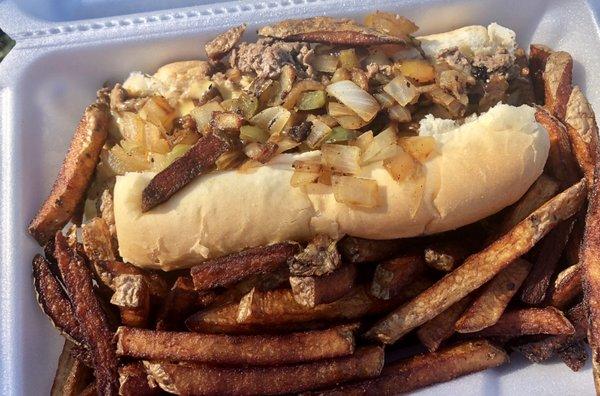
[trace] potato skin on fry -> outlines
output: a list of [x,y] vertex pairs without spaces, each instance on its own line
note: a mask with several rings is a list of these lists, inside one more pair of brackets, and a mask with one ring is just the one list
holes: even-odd
[[239,252],[206,261],[194,267],[190,271],[196,290],[205,290],[217,287],[226,287],[251,275],[258,274],[263,274],[274,270],[280,266],[286,263],[288,259],[298,252],[299,248],[299,244],[283,242],[271,245],[252,248]]
[[230,145],[222,138],[212,133],[199,139],[193,147],[184,155],[176,160],[165,169],[154,176],[150,182],[144,189],[142,193],[142,211],[145,212],[168,200],[174,194],[194,179],[194,178],[212,167],[219,156],[227,151]]
[[329,274],[318,276],[291,276],[289,280],[295,300],[301,305],[309,307],[313,307],[316,305],[329,303],[338,300],[348,293],[354,285],[357,272],[356,266],[352,264],[342,267]]
[[30,224],[28,230],[31,235],[42,245],[52,238],[57,231],[63,228],[73,215],[82,199],[94,173],[101,149],[107,139],[110,116],[108,106],[98,103],[87,107],[71,141],[70,147],[49,195]]
[[51,390],[51,396],[79,396],[93,378],[92,373],[89,368],[73,356],[72,351],[74,345],[70,340],[65,340],[65,344],[58,360],[58,364]]
[[488,327],[476,334],[483,337],[492,336],[515,337],[525,335],[541,334],[562,335],[571,335],[575,333],[575,329],[562,312],[553,307],[548,307],[544,308],[529,308],[519,309],[504,313],[502,317],[492,326]]
[[379,378],[337,388],[338,389],[318,393],[324,396],[393,395],[407,393],[434,384],[448,381],[458,377],[508,363],[509,357],[505,351],[484,340],[475,340],[455,345],[436,352],[415,356],[386,366]]
[[349,355],[354,352],[354,338],[353,333],[358,327],[354,325],[347,325],[328,329],[279,335],[245,335],[239,336],[206,334],[186,332],[167,332],[121,327],[116,331],[117,355],[153,360],[168,361],[189,361],[228,365],[275,365],[305,362]]
[[511,264],[497,275],[485,286],[480,294],[457,322],[455,327],[458,332],[463,333],[467,333],[479,331],[496,323],[501,316],[509,302],[516,293],[529,272],[532,264],[522,259],[518,259]]
[[544,83],[544,87],[545,107],[549,110],[551,114],[562,120],[564,118],[568,101],[572,90],[572,84],[573,60],[568,52],[560,51],[550,53],[547,59],[543,75]]
[[364,335],[368,338],[388,344],[393,343],[411,330],[431,319],[471,292],[484,284],[513,261],[528,251],[559,222],[572,216],[578,211],[586,197],[586,186],[583,180],[557,196],[522,221],[509,232],[480,252],[469,257],[462,265],[424,292],[411,301],[396,310],[380,321]]
[[366,347],[356,351],[353,355],[338,358],[287,366],[235,368],[218,367],[199,364],[178,364],[161,362],[143,361],[147,372],[165,391],[180,394],[245,395],[287,394],[328,387],[341,383],[375,377],[380,374],[384,361],[383,347]]

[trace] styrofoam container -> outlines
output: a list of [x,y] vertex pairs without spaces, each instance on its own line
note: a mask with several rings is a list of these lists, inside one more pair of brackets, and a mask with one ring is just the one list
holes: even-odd
[[[369,2],[362,0],[283,0],[230,2],[209,5],[209,1],[177,0],[166,1],[150,0],[55,0],[49,1],[23,0],[19,2],[0,0],[0,26],[18,42],[0,67],[0,395],[35,395],[49,393],[62,339],[41,312],[35,301],[31,278],[31,259],[40,249],[25,231],[28,223],[49,191],[64,155],[73,130],[85,106],[94,100],[95,91],[106,81],[123,80],[132,69],[151,72],[164,63],[203,56],[203,43],[228,27],[245,22],[250,24],[249,33],[263,24],[282,19],[322,15],[357,17],[374,9],[389,10],[409,17],[421,27],[419,34],[440,32],[470,24],[486,24],[496,21],[515,30],[520,44],[526,46],[532,42],[544,43],[553,48],[569,51],[575,59],[575,82],[581,85],[596,109],[600,108],[600,33],[597,19],[598,3],[581,0],[480,0],[386,0]],[[512,364],[419,391],[425,395],[588,395],[594,394],[590,366],[575,374],[558,361],[533,366],[514,354]]]

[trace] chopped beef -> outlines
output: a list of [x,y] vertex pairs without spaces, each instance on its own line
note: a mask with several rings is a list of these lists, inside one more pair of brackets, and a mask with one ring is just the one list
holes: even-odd
[[509,84],[505,75],[501,73],[493,73],[483,87],[484,91],[483,96],[479,102],[479,112],[485,112],[495,105],[500,102],[506,102],[507,92],[509,88]]
[[254,43],[242,43],[235,49],[231,52],[230,61],[230,67],[237,67],[242,73],[255,73],[258,77],[277,78],[280,74],[283,65],[288,64],[294,66],[299,73],[304,76],[309,76],[312,72],[312,68],[308,62],[313,52],[306,43],[275,41],[267,38],[263,38]]
[[288,132],[288,136],[295,142],[303,142],[307,138],[311,131],[312,123],[309,121],[305,121],[300,124],[292,127]]
[[494,54],[490,55],[475,55],[473,62],[473,66],[478,67],[485,67],[489,75],[490,74],[496,72],[506,72],[513,63],[514,59],[511,55],[506,48],[498,48]]
[[472,66],[469,60],[457,47],[453,47],[445,50],[438,55],[438,60],[446,63],[450,68],[454,70],[459,71],[467,75],[472,75]]
[[461,103],[466,106],[468,104],[467,89],[468,76],[463,73],[456,70],[448,70],[440,72],[438,79],[438,83],[440,87],[449,93]]

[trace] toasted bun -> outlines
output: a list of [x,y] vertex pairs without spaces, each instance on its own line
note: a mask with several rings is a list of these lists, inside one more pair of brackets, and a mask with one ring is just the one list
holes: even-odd
[[304,190],[290,186],[293,160],[318,157],[319,152],[280,155],[273,161],[249,173],[234,171],[217,172],[198,178],[164,204],[146,213],[141,213],[141,192],[155,174],[149,173],[131,173],[118,177],[114,192],[114,209],[120,253],[125,260],[139,266],[168,270],[192,266],[206,259],[241,250],[247,247],[287,240],[306,241],[317,233],[344,234],[373,239],[389,239],[435,233],[457,228],[484,218],[513,203],[521,197],[542,172],[548,155],[549,141],[547,133],[534,119],[534,108],[527,106],[516,107],[500,104],[479,117],[468,120],[462,125],[428,116],[421,122],[420,135],[432,135],[437,141],[439,154],[424,163],[424,188],[412,179],[397,183],[379,162],[365,167],[360,176],[375,179],[379,185],[381,206],[373,209],[353,207],[337,202],[329,186],[313,184]]

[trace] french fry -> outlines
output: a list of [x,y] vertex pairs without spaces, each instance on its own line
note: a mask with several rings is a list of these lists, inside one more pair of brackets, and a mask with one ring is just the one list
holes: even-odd
[[600,164],[596,163],[594,178],[594,182],[588,200],[588,209],[585,224],[584,237],[580,253],[580,262],[583,269],[582,274],[584,298],[588,305],[588,318],[589,322],[588,335],[588,341],[592,350],[592,360],[595,386],[597,392],[600,392],[600,196],[598,191],[598,187],[600,182]]
[[306,362],[348,355],[354,353],[354,333],[358,325],[346,325],[323,330],[301,332],[282,335],[240,335],[236,336],[194,333],[188,332],[165,332],[122,327],[116,331],[117,355],[150,360],[169,361],[189,361],[228,365],[276,365]]
[[291,275],[296,276],[320,276],[331,273],[341,266],[341,257],[337,247],[337,241],[328,236],[319,234],[299,253],[289,260],[289,270]]
[[51,396],[78,396],[93,378],[91,370],[78,360],[72,356],[71,351],[74,345],[70,340],[66,340],[58,361],[58,365],[51,390]]
[[79,394],[78,392],[78,396],[93,396],[97,395],[96,385],[95,382],[92,382],[86,386]]
[[81,227],[83,248],[88,259],[95,261],[104,260],[115,260],[115,250],[112,245],[112,238],[109,227],[104,219],[96,217]]
[[191,268],[191,275],[194,283],[194,287],[198,290],[205,290],[217,287],[225,287],[237,282],[251,275],[271,272],[286,263],[288,259],[298,252],[299,246],[296,244],[284,242],[271,245],[252,248],[246,250],[203,262],[199,265]]
[[461,233],[459,235],[455,234],[442,237],[429,244],[425,247],[424,254],[425,263],[433,269],[444,272],[449,272],[457,266],[468,256],[474,252],[479,244],[475,237],[467,233]]
[[380,374],[384,361],[384,355],[382,347],[367,347],[357,350],[353,355],[314,362],[285,366],[234,368],[216,367],[203,364],[175,363],[144,361],[144,365],[149,376],[165,391],[178,394],[252,395],[261,394],[288,394],[329,387],[341,383],[375,377]]
[[324,396],[393,395],[407,393],[434,384],[448,381],[458,377],[508,363],[509,357],[505,351],[484,340],[468,341],[434,352],[416,356],[390,364],[383,369],[381,377],[341,387],[333,390],[318,393]]
[[418,276],[422,275],[425,269],[423,258],[420,254],[412,254],[403,256],[377,264],[373,278],[370,291],[373,296],[380,299],[387,300],[398,294],[401,290]]
[[406,247],[406,243],[401,240],[371,240],[353,237],[344,237],[338,244],[338,248],[344,260],[351,263],[375,262],[389,259],[398,254]]
[[455,330],[461,333],[467,333],[479,331],[485,328],[493,325],[499,320],[510,301],[519,289],[531,267],[530,263],[523,259],[517,259],[511,264],[492,279],[482,290],[471,306],[467,309],[456,323]]
[[544,85],[543,74],[546,64],[548,58],[553,51],[548,46],[537,44],[530,44],[529,64],[530,74],[536,98],[536,102],[543,105],[545,100],[544,91]]
[[542,303],[546,298],[548,288],[563,251],[566,245],[574,223],[574,217],[562,222],[553,230],[540,242],[538,254],[534,263],[522,287],[520,297],[523,302],[527,304],[534,305]]
[[580,169],[586,177],[589,186],[593,186],[594,166],[598,158],[598,129],[594,113],[589,103],[578,86],[575,86],[572,91],[567,104],[566,113],[564,120],[567,127],[567,132],[570,139],[571,147]]
[[585,225],[585,220],[586,210],[581,210],[577,217],[567,243],[564,253],[564,258],[568,264],[574,264],[579,262],[579,253],[581,245],[583,240],[583,236]]
[[208,306],[217,300],[218,296],[215,292],[211,291],[198,292],[194,289],[192,280],[188,277],[179,277],[175,282],[167,295],[163,301],[157,315],[156,326],[156,330],[181,330],[184,326],[183,321],[190,315],[197,310]]
[[517,350],[530,361],[535,363],[539,363],[547,360],[563,349],[575,342],[585,339],[587,330],[587,318],[585,303],[580,303],[567,311],[567,316],[575,328],[575,333],[572,335],[560,335],[547,337],[541,340],[516,346],[515,349]]
[[571,335],[575,333],[575,329],[562,312],[553,307],[548,307],[544,308],[526,308],[505,312],[495,324],[480,331],[475,335],[483,337],[495,336],[510,337],[516,337],[524,335],[544,334],[555,335]]
[[118,306],[120,311],[121,321],[124,325],[134,327],[145,327],[148,323],[150,312],[150,293],[148,285],[141,275],[134,275],[124,274],[116,277],[114,281],[115,287],[115,292],[110,300],[111,304]]
[[151,296],[157,299],[161,299],[166,296],[169,289],[166,281],[158,272],[150,270],[143,270],[130,264],[115,260],[110,260],[108,261],[95,261],[93,267],[97,280],[109,288],[114,291],[116,288],[115,280],[118,276],[125,275],[130,275],[141,276],[148,286],[149,290]]
[[578,263],[565,269],[558,274],[550,291],[549,299],[550,305],[554,306],[560,309],[562,309],[569,305],[582,291],[582,266]]
[[582,369],[586,362],[588,357],[585,345],[582,341],[578,341],[573,343],[558,351],[558,354],[561,359],[572,371],[576,372]]
[[70,147],[62,165],[51,192],[30,224],[28,230],[31,235],[42,245],[52,238],[56,232],[62,229],[72,216],[83,198],[94,173],[99,157],[100,151],[106,140],[108,133],[110,114],[107,106],[102,104],[95,104],[87,107],[71,141]]
[[117,361],[112,340],[113,335],[108,326],[106,317],[94,293],[91,273],[83,259],[77,252],[71,252],[64,237],[59,231],[55,238],[55,255],[58,265],[67,293],[72,304],[86,342],[92,353],[95,370],[95,375],[98,392],[107,395],[116,395],[118,391],[118,384]]
[[357,272],[356,266],[353,263],[340,268],[329,274],[321,276],[291,276],[289,280],[295,301],[299,304],[308,307],[313,307],[316,305],[329,303],[340,299],[350,291],[354,285]]
[[338,19],[327,17],[313,17],[313,18],[285,20],[272,25],[263,27],[259,30],[258,35],[266,37],[271,37],[285,41],[294,41],[344,45],[361,46],[388,44],[400,44],[407,45],[410,41],[407,35],[401,37],[387,34],[377,30],[359,25],[355,21]]
[[400,302],[413,297],[427,288],[433,282],[424,278],[416,280],[404,289],[401,294],[392,300],[384,301],[372,297],[363,286],[358,286],[344,297],[331,303],[318,305],[313,308],[303,307],[294,300],[291,290],[283,289],[262,292],[254,290],[247,294],[240,303],[234,302],[218,307],[198,312],[186,320],[186,325],[191,331],[218,333],[242,334],[263,331],[271,332],[278,329],[288,330],[316,324],[321,327],[325,323],[347,321],[352,321],[362,317],[388,311],[394,307]]
[[152,396],[161,394],[161,389],[157,386],[151,386],[148,381],[145,369],[141,362],[136,362],[132,363],[128,363],[119,367],[119,381],[120,385],[119,390],[119,395],[126,396]]
[[431,320],[420,327],[417,331],[417,335],[422,344],[431,352],[436,351],[444,341],[451,337],[454,334],[456,322],[461,316],[469,304],[471,300],[470,296],[467,296],[453,305],[449,308],[435,317]]
[[38,303],[43,311],[50,319],[52,323],[62,334],[66,336],[72,341],[80,345],[85,345],[85,339],[82,333],[78,322],[74,314],[73,308],[61,285],[52,272],[48,261],[40,255],[36,255],[33,260],[33,269],[34,287]]
[[545,104],[544,105],[550,112],[554,116],[562,120],[565,116],[567,104],[572,90],[572,75],[573,61],[570,55],[566,52],[560,51],[556,51],[551,53],[548,57],[545,66],[543,75]]
[[579,209],[585,200],[586,192],[585,182],[583,180],[555,197],[530,215],[516,226],[509,232],[480,252],[469,257],[463,264],[434,285],[411,301],[397,309],[380,321],[365,334],[368,338],[388,344],[393,343],[408,332],[431,319],[474,290],[480,287],[516,259],[528,251],[553,228],[561,221],[573,216]]
[[547,110],[540,107],[536,109],[535,117],[537,122],[545,128],[549,135],[550,139],[550,149],[546,167],[550,174],[560,182],[563,188],[570,186],[579,179],[579,171],[572,152],[567,129],[564,124]]
[[495,234],[494,239],[504,234],[558,193],[560,187],[559,183],[549,176],[542,174],[519,201],[508,210],[501,221]]
[[157,174],[153,178],[143,191],[141,204],[142,210],[145,212],[168,200],[171,196],[193,180],[197,176],[205,172],[212,167],[217,159],[230,148],[230,144],[221,137],[211,133],[199,139],[192,148],[165,169]]

